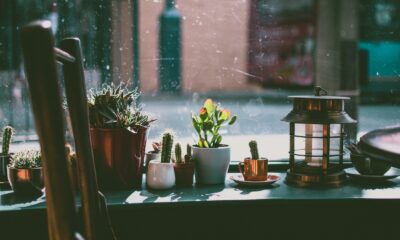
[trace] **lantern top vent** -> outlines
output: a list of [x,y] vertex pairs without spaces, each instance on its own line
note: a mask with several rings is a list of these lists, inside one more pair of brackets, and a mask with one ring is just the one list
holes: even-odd
[[287,98],[293,99],[293,110],[281,121],[297,123],[314,124],[331,124],[352,123],[356,123],[357,121],[353,119],[345,112],[344,107],[344,100],[348,100],[351,99],[347,97],[333,96],[327,96],[327,91],[322,88],[318,86],[314,88],[314,95],[308,96],[290,96]]

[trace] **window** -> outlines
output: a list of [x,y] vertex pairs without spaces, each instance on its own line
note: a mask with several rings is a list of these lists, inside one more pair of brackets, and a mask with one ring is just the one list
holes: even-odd
[[55,38],[59,40],[68,36],[78,36],[82,41],[85,60],[87,88],[98,87],[103,83],[123,82],[132,87],[139,86],[143,93],[142,102],[145,110],[158,119],[151,129],[148,142],[155,140],[165,128],[172,128],[183,142],[193,142],[190,112],[199,110],[204,99],[211,96],[239,117],[236,124],[224,130],[223,142],[232,145],[232,159],[238,161],[249,155],[247,144],[250,139],[258,139],[261,154],[273,160],[288,159],[288,125],[280,121],[292,108],[286,96],[291,95],[312,94],[312,86],[320,85],[328,90],[330,94],[349,96],[354,100],[348,102],[348,112],[359,120],[358,131],[354,127],[349,130],[349,136],[353,139],[369,130],[400,123],[399,93],[400,89],[400,20],[400,3],[395,0],[331,1],[295,0],[186,0],[166,1],[162,0],[86,1],[75,0],[71,1],[36,0],[32,1],[0,1],[0,126],[11,124],[17,129],[17,134],[15,148],[37,147],[34,125],[30,108],[18,37],[19,28],[31,20],[47,18],[52,22]]

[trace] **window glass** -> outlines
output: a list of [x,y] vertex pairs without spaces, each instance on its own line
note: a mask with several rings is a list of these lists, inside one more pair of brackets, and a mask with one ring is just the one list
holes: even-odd
[[0,0],[0,126],[11,125],[17,130],[14,141],[24,144],[13,144],[14,151],[28,147],[38,148],[24,72],[18,32],[24,24],[36,19],[47,19],[51,21],[56,42],[65,37],[78,36],[82,42],[87,88],[98,88],[104,83],[124,83],[131,88],[138,87],[143,93],[141,100],[144,109],[158,120],[152,125],[149,135],[149,142],[159,139],[160,134],[167,128],[173,129],[182,143],[195,143],[195,132],[191,124],[191,111],[198,112],[205,99],[212,98],[239,117],[234,125],[221,129],[224,143],[232,146],[232,160],[238,161],[249,155],[248,142],[252,139],[258,140],[261,155],[273,160],[287,160],[289,148],[289,125],[281,120],[292,108],[288,95],[313,95],[313,86],[320,85],[332,95],[349,96],[352,100],[346,102],[346,111],[360,123],[346,128],[348,140],[356,141],[357,137],[370,130],[400,123],[399,93],[400,89],[400,2],[395,0],[349,0],[345,1],[299,0],[128,0],[121,1],[103,0],[71,0],[67,1],[45,0]]

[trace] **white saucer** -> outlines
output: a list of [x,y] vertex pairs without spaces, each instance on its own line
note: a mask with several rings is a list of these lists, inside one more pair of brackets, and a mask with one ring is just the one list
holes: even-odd
[[274,183],[280,179],[280,176],[277,174],[270,174],[268,175],[268,179],[264,181],[245,181],[242,174],[236,174],[231,176],[230,175],[230,179],[242,186],[248,186],[255,187],[268,186]]
[[377,182],[384,181],[395,178],[400,176],[400,170],[396,169],[397,168],[392,168],[387,172],[383,175],[365,175],[361,174],[354,168],[349,168],[344,170],[348,176],[358,180],[369,181]]

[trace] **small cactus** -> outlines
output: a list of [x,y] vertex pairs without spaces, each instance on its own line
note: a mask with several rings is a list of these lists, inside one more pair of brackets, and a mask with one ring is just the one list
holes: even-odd
[[182,152],[181,145],[178,143],[176,143],[175,148],[175,153],[176,163],[180,164],[181,162],[182,164]]
[[185,163],[190,163],[188,162],[192,161],[192,149],[190,145],[191,144],[187,144],[186,148]]
[[249,145],[251,154],[251,158],[254,160],[255,160],[259,159],[259,155],[258,151],[257,142],[254,140],[253,140],[249,142]]
[[9,148],[12,138],[14,131],[14,130],[11,126],[7,126],[3,128],[3,137],[2,150],[2,154],[7,155],[9,154]]
[[173,135],[169,132],[165,132],[163,135],[162,139],[161,158],[161,162],[165,163],[169,163],[171,159],[171,154],[173,143]]

